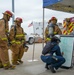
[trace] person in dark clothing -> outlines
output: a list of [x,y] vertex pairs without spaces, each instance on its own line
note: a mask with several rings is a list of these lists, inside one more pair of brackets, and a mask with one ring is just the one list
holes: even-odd
[[[49,69],[48,65],[49,66],[50,64],[50,69],[52,73],[56,73],[56,70],[61,67],[62,64],[65,63],[65,59],[62,55],[61,51],[60,50],[59,43],[61,42],[59,38],[55,36],[53,37],[52,37],[51,41],[48,42],[43,49],[41,57],[41,60],[46,63],[46,68]],[[55,52],[55,56],[54,54]]]

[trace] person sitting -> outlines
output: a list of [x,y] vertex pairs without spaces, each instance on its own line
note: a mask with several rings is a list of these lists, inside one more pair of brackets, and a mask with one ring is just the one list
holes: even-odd
[[[65,59],[62,54],[60,49],[59,44],[61,42],[59,38],[55,36],[54,35],[51,39],[51,41],[47,42],[47,43],[43,49],[41,57],[41,59],[45,64],[46,62],[46,68],[49,69],[48,65],[49,66],[50,64],[50,69],[52,73],[56,73],[56,70],[61,67],[64,62],[65,64]],[[55,56],[54,54],[55,52]]]

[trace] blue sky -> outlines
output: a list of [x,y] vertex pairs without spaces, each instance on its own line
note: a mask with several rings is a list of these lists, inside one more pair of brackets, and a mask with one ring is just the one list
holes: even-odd
[[[42,5],[42,0],[14,0],[15,2],[15,19],[17,17],[21,17],[23,20],[22,27],[24,28],[25,32],[29,33],[32,32],[33,32],[33,28],[32,27],[28,28],[28,24],[29,24],[33,21],[37,22],[41,22],[42,21],[43,13],[42,7],[43,3]],[[47,21],[53,16],[57,17],[58,21],[59,22],[61,22],[65,19],[63,18],[69,17],[73,17],[74,15],[74,14],[62,12],[50,10],[49,9],[45,9],[45,21]],[[0,0],[0,19],[2,17],[2,13],[6,10],[12,10],[12,0]],[[12,20],[9,22],[9,23],[11,27],[12,21]]]

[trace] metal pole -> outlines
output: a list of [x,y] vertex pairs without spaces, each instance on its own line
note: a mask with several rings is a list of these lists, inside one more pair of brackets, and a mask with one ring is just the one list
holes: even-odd
[[34,60],[34,56],[35,48],[35,32],[34,25],[33,25],[34,37],[33,49],[32,61]]
[[34,39],[33,50],[32,61],[34,60],[34,56],[35,48],[35,37],[34,35]]
[[44,46],[44,7],[43,9],[43,48]]
[[[14,13],[15,12],[14,7],[14,0],[12,0],[12,12]],[[14,18],[15,16],[13,14],[12,20],[12,24],[14,24]]]
[[35,33],[34,25],[33,23],[33,27],[34,35],[34,39],[33,50],[32,61],[39,61],[36,59],[34,59],[35,49],[35,38],[36,34]]

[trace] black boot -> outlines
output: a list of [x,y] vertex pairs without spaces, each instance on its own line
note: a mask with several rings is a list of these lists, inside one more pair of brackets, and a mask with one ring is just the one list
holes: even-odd
[[46,63],[45,67],[48,71],[49,69],[49,65],[47,64]]
[[52,73],[56,73],[56,71],[54,67],[50,66],[50,69]]

